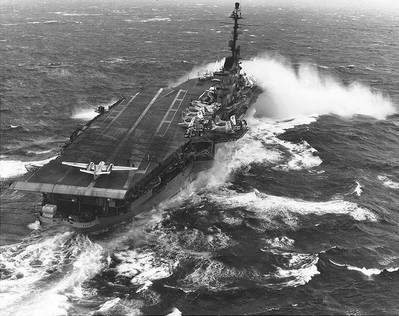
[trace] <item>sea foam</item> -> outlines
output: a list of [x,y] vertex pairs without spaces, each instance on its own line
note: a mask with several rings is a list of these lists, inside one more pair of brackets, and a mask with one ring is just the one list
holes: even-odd
[[315,66],[303,63],[299,65],[296,70],[285,58],[272,57],[265,54],[243,63],[243,68],[256,82],[264,91],[259,97],[255,107],[258,113],[264,115],[276,118],[290,118],[302,115],[327,114],[335,114],[345,117],[350,117],[357,114],[362,114],[382,119],[396,112],[396,108],[387,96],[362,84],[355,82],[349,85],[345,85],[338,79],[320,72]]
[[325,202],[318,202],[274,196],[259,192],[257,190],[247,193],[239,193],[235,191],[227,189],[222,189],[208,194],[211,201],[215,202],[226,208],[231,208],[244,207],[257,213],[259,217],[272,223],[275,218],[279,217],[283,217],[286,223],[294,227],[297,225],[297,215],[307,215],[311,214],[318,215],[332,214],[347,215],[358,221],[377,221],[377,216],[369,210],[359,207],[356,203],[340,200],[333,200]]

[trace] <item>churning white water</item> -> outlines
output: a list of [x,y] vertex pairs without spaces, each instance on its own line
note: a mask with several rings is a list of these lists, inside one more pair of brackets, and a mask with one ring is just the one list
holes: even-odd
[[337,114],[346,118],[358,114],[372,116],[378,119],[382,119],[396,111],[394,106],[387,96],[362,84],[355,82],[349,85],[345,85],[338,79],[318,71],[316,67],[308,64],[300,64],[296,70],[285,58],[271,57],[265,54],[243,63],[243,68],[256,82],[265,91],[260,96],[255,106],[258,115],[279,118],[290,118],[305,115]]

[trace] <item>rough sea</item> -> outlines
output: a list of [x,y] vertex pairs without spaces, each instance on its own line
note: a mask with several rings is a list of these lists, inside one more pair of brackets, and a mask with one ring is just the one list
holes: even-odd
[[[264,90],[248,114],[249,131],[241,140],[218,147],[213,168],[185,188],[178,197],[107,233],[91,236],[40,228],[34,223],[33,208],[41,196],[9,191],[8,184],[26,174],[25,163],[52,159],[74,129],[94,116],[97,105],[112,103],[121,96],[133,95],[145,85],[166,86],[220,66],[223,57],[228,55],[227,41],[231,35],[231,21],[227,18],[233,7],[233,2],[149,1],[56,1],[0,1],[0,172],[1,184],[0,315],[97,315],[184,314],[374,314],[397,315],[399,311],[399,93],[399,12],[362,9],[322,9],[261,4],[248,1],[242,3],[243,16],[240,40],[244,71]],[[5,218],[6,212],[14,212],[15,216]]]

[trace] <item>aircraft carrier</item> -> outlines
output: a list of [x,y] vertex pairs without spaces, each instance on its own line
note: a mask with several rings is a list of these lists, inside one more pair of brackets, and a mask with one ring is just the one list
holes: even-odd
[[224,66],[219,70],[213,73],[202,74],[199,78],[191,79],[175,87],[143,89],[128,97],[122,98],[109,108],[99,107],[97,116],[85,125],[74,131],[56,159],[41,168],[31,171],[26,179],[12,183],[12,189],[43,193],[42,201],[36,210],[41,223],[64,225],[82,232],[96,231],[124,221],[142,212],[148,211],[164,200],[178,193],[182,187],[197,176],[199,172],[212,166],[216,144],[235,140],[243,136],[248,129],[243,117],[248,108],[255,100],[260,91],[241,70],[240,61],[240,48],[237,44],[241,14],[239,3],[235,3],[235,7],[231,15],[233,26],[232,39],[228,42],[232,54],[225,58]]

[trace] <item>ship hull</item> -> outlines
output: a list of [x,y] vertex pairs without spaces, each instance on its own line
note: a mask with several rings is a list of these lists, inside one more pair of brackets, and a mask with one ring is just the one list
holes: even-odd
[[112,228],[113,226],[130,220],[140,213],[147,212],[159,206],[161,202],[168,200],[179,194],[188,184],[195,180],[200,172],[210,168],[212,164],[212,161],[204,161],[200,162],[194,162],[190,164],[180,173],[155,193],[149,192],[131,203],[127,212],[115,216],[97,217],[93,220],[88,222],[78,222],[70,220],[66,218],[49,218],[39,214],[38,218],[42,226],[62,226],[74,231],[81,233],[94,233],[103,231]]

